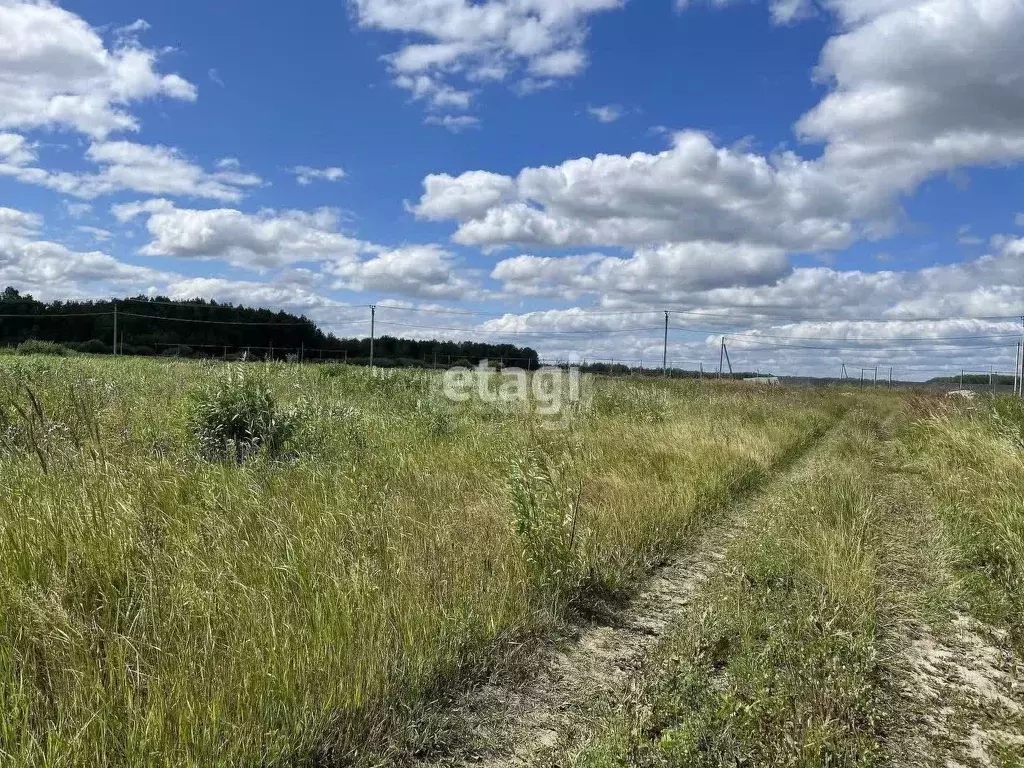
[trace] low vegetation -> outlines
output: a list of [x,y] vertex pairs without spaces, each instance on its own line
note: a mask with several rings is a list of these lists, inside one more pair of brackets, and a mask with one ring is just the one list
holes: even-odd
[[541,419],[500,403],[448,403],[430,373],[327,366],[206,364],[186,361],[13,356],[0,359],[0,639],[0,757],[15,765],[230,765],[356,762],[367,764],[428,748],[434,738],[429,702],[487,668],[505,666],[577,611],[624,598],[642,576],[738,496],[771,476],[776,466],[835,420],[843,407],[834,397],[780,390],[714,387],[696,382],[601,381],[589,409],[573,409],[563,430],[545,429]]
[[1008,397],[988,401],[933,405],[908,437],[908,453],[914,469],[922,476],[931,491],[955,546],[955,563],[974,613],[1009,630],[1019,653],[1024,651],[1024,478],[1024,400]]
[[760,498],[735,539],[717,573],[651,659],[634,696],[606,718],[586,751],[560,760],[589,767],[756,765],[760,766],[975,765],[1017,765],[1024,756],[1024,730],[1011,650],[1000,646],[1001,632],[1010,631],[1020,653],[1024,505],[1014,487],[1022,468],[1022,413],[1019,401],[1002,399],[951,404],[939,398],[860,396],[856,407],[801,470]]
[[[232,364],[31,354],[0,359],[0,765],[397,765],[443,749],[450,725],[440,710],[466,685],[496,671],[507,678],[570,622],[613,614],[653,569],[722,523],[726,507],[745,510],[722,560],[650,658],[632,696],[606,714],[585,750],[553,754],[554,762],[600,768],[635,766],[855,766],[906,762],[936,723],[920,690],[919,637],[932,655],[970,615],[994,638],[1005,630],[1020,654],[1024,632],[1024,497],[1017,491],[1024,453],[1024,408],[1008,398],[958,401],[897,393],[750,387],[723,383],[635,378],[598,380],[586,404],[566,407],[554,430],[550,421],[512,403],[446,400],[437,374],[408,370],[376,371],[342,365]],[[942,706],[969,725],[950,726],[968,751],[984,741],[952,699]],[[1007,725],[991,743],[1007,766],[1020,755]]]
[[49,341],[30,339],[19,344],[16,348],[18,355],[39,355],[66,356],[68,353],[68,349],[62,345]]

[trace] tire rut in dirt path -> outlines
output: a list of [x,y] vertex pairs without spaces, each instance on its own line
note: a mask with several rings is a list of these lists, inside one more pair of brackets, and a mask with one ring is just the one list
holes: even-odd
[[578,747],[585,743],[597,717],[627,691],[638,675],[644,658],[684,611],[696,592],[717,568],[730,541],[743,529],[746,513],[766,490],[794,476],[835,430],[839,422],[807,444],[789,462],[783,462],[774,478],[737,503],[698,537],[694,545],[654,573],[631,602],[604,621],[575,627],[568,643],[542,660],[538,673],[517,686],[488,683],[461,698],[452,714],[470,734],[468,744],[449,756],[428,758],[425,764],[437,766],[484,766],[498,768],[535,765],[554,747]]

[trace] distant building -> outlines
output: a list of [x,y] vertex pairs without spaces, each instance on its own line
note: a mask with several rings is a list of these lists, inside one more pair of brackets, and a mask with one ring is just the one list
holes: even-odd
[[745,378],[742,381],[748,382],[773,385],[781,384],[779,378],[775,376],[766,375],[764,376],[760,376]]

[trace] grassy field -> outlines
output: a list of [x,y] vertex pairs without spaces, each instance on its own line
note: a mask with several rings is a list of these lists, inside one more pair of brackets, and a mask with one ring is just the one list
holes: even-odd
[[588,747],[578,754],[562,754],[558,762],[595,768],[634,766],[846,766],[901,765],[1014,766],[1024,764],[1024,703],[1018,669],[1021,656],[1024,533],[1022,409],[1016,400],[949,401],[945,399],[868,395],[859,401],[808,463],[760,498],[711,582],[659,646],[629,700],[605,717]]
[[37,356],[0,359],[0,762],[18,766],[376,764],[429,750],[437,737],[430,702],[486,670],[511,665],[574,616],[626,598],[643,575],[715,518],[730,501],[754,490],[842,415],[849,398],[833,394],[637,380],[598,381],[590,408],[573,410],[566,429],[545,429],[538,417],[480,399],[454,406],[439,395],[437,377],[421,372],[278,364],[225,365],[167,361]]
[[[1024,407],[1009,398],[961,401],[903,393],[787,389],[673,380],[597,379],[588,403],[568,408],[558,425],[508,403],[446,400],[436,373],[337,367],[9,355],[0,366],[0,766],[398,765],[446,752],[450,697],[488,675],[512,677],[572,624],[616,612],[661,563],[696,543],[745,498],[743,519],[714,573],[659,643],[629,695],[598,715],[585,748],[551,753],[553,764],[606,768],[636,766],[960,764],[1014,765],[1024,757],[1024,710],[981,699],[960,678],[1013,689],[1016,672],[955,669],[956,654],[997,656],[1012,669],[1024,648]],[[953,636],[966,621],[976,622],[969,648]]]

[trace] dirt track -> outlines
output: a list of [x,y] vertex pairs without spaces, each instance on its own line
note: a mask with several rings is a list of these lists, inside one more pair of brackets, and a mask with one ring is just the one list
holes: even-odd
[[[468,743],[451,755],[431,761],[433,765],[497,767],[535,765],[556,745],[570,751],[585,744],[593,722],[636,681],[643,659],[685,609],[697,589],[716,570],[728,544],[742,528],[748,510],[765,488],[761,488],[722,515],[721,519],[704,531],[688,550],[656,571],[631,602],[604,621],[576,626],[567,643],[543,661],[538,672],[520,685],[486,684],[462,698],[454,708],[453,716],[469,733]],[[799,472],[809,456],[819,450],[826,436],[809,443],[766,487],[779,483]]]

